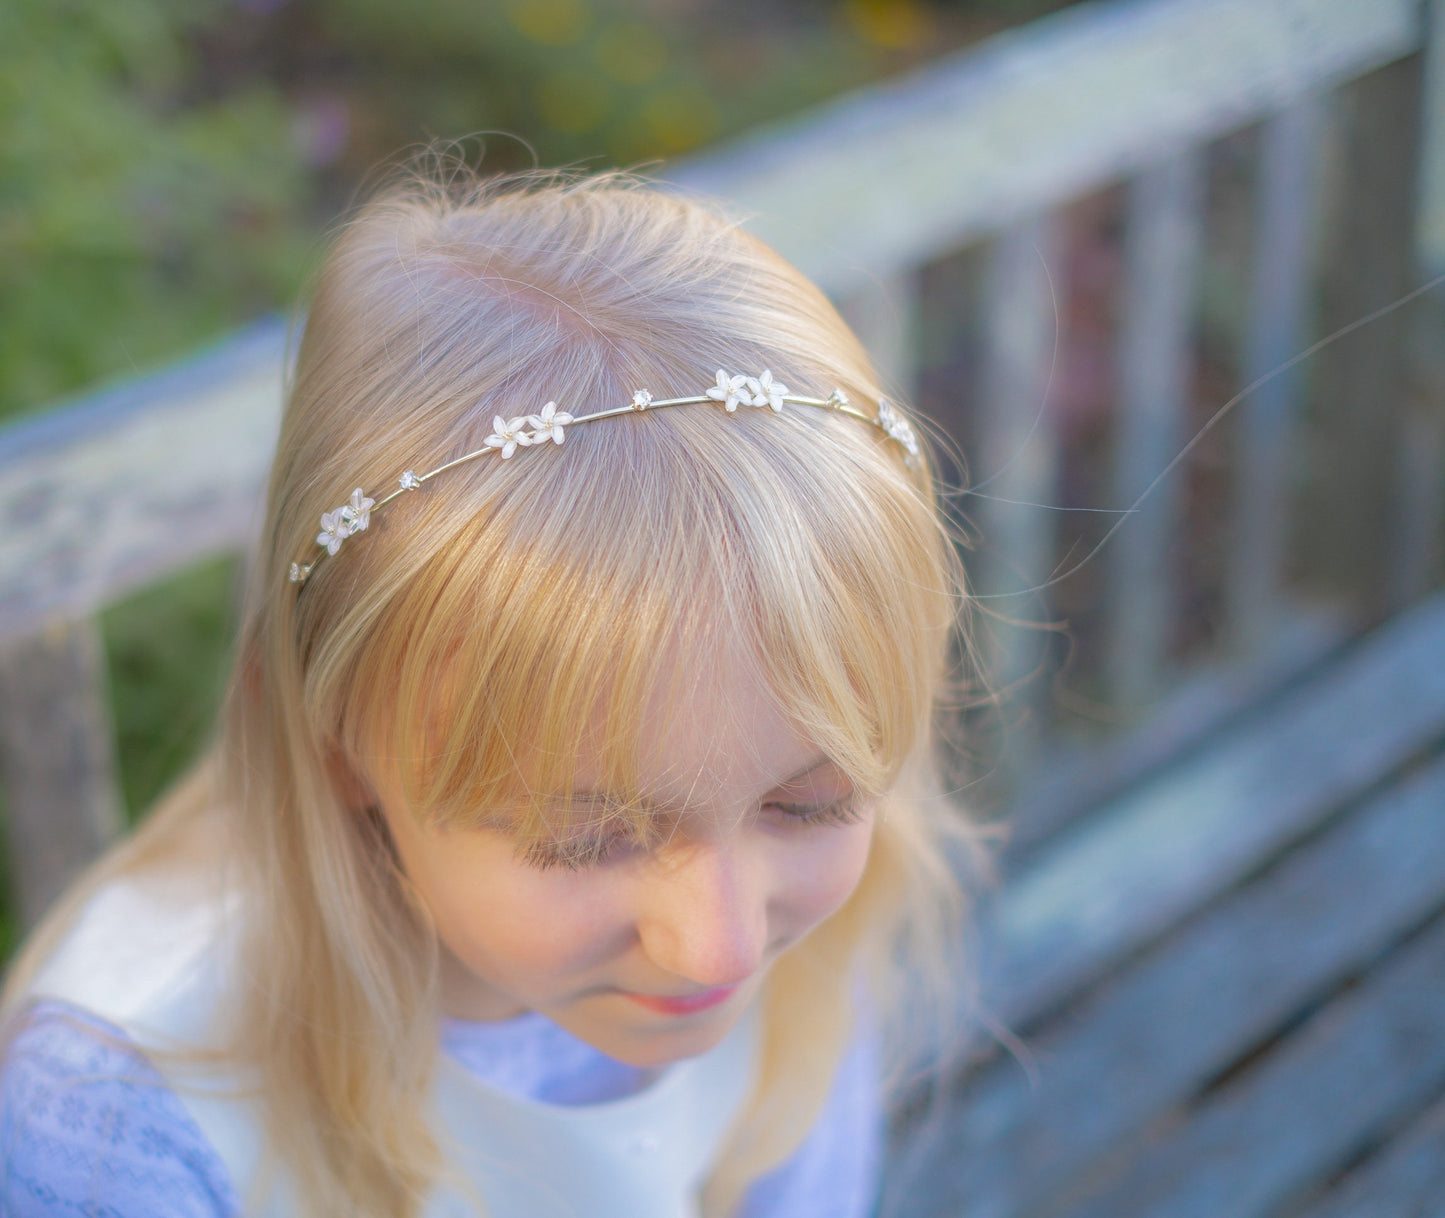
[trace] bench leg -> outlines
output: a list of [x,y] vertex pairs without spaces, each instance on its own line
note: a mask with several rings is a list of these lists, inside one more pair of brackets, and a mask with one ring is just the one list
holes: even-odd
[[0,775],[3,779],[7,814],[4,826],[12,894],[25,927],[32,926],[67,883],[120,835],[122,820],[103,649],[95,621],[53,623],[41,633],[0,648]]

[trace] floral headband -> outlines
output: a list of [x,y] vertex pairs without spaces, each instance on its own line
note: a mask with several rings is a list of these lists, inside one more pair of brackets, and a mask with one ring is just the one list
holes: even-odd
[[552,442],[559,445],[565,440],[565,428],[629,413],[674,406],[715,402],[732,414],[741,405],[770,408],[778,413],[786,403],[826,408],[855,417],[880,429],[901,446],[907,466],[917,468],[920,458],[919,440],[908,419],[886,399],[879,398],[876,418],[854,408],[841,390],[835,388],[826,399],[794,395],[767,370],[756,376],[733,375],[719,369],[715,384],[701,395],[656,400],[646,389],[635,391],[630,404],[576,417],[560,410],[550,401],[536,414],[507,419],[497,416],[483,447],[421,475],[407,469],[399,478],[399,488],[378,501],[366,496],[360,487],[354,489],[347,503],[321,516],[321,529],[316,540],[320,550],[309,562],[291,562],[288,579],[301,585],[323,557],[336,554],[346,539],[369,528],[371,514],[445,471],[496,451],[503,460],[511,458],[518,448]]

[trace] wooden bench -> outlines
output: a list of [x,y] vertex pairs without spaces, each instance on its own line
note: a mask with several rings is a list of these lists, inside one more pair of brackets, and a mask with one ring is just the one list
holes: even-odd
[[[1445,263],[1445,0],[1125,0],[1068,10],[668,169],[671,181],[732,200],[756,228],[835,296],[869,345],[888,382],[968,446],[978,497],[962,501],[986,544],[973,556],[978,588],[1025,628],[999,628],[992,670],[1044,732],[1014,731],[1013,775],[1031,779],[1058,750],[1037,623],[1057,616],[1047,591],[1024,594],[1072,557],[1050,505],[1069,454],[1065,424],[1047,408],[1058,295],[1068,292],[1068,271],[1055,255],[1067,205],[1085,194],[1120,187],[1127,244],[1117,339],[1120,399],[1112,451],[1114,508],[1125,509],[1166,466],[1196,425],[1190,370],[1207,231],[1204,187],[1214,142],[1254,124],[1253,258],[1242,325],[1242,380],[1261,383],[1237,406],[1240,465],[1210,542],[1229,553],[1222,622],[1196,667],[1227,659],[1263,692],[1332,643],[1333,631],[1302,633],[1287,541],[1301,506],[1294,490],[1305,382],[1285,365],[1310,340],[1313,288],[1332,274],[1331,316],[1355,322]],[[12,878],[27,923],[122,824],[95,613],[139,586],[214,554],[246,550],[279,412],[283,327],[266,321],[170,369],[0,430],[0,745]],[[1337,492],[1318,505],[1353,596],[1342,620],[1372,620],[1427,589],[1440,559],[1445,426],[1445,349],[1438,326],[1418,342],[1388,320],[1359,331],[1346,361],[1320,374],[1311,444]],[[1176,476],[1163,480],[1095,562],[1107,571],[1101,656],[1080,652],[1102,675],[1112,713],[1172,721],[1173,744],[1068,769],[1054,791],[1020,797],[1017,840],[1035,840],[1128,774],[1156,767],[1234,704],[1250,681],[1227,679],[1204,701],[1174,696],[1184,676],[1174,644],[1185,609],[1172,552],[1188,529]],[[931,393],[920,321],[953,307],[929,288],[930,277],[969,245],[981,247],[977,334],[955,323],[947,341],[978,348],[977,382]],[[1341,279],[1309,240],[1326,197],[1318,169],[1326,160],[1369,185],[1329,195],[1346,260],[1371,272]]]
[[1243,710],[1174,766],[1089,813],[1040,845],[986,907],[983,943],[984,1002],[1025,1038],[1022,1056],[994,1055],[899,1129],[887,1215],[963,1218],[1260,1218],[1445,1214],[1445,595],[1437,596],[1375,631],[1279,695]]
[[[975,557],[981,592],[1010,598],[1072,559],[1051,504],[1070,454],[1065,423],[1047,408],[1066,209],[1082,196],[1118,188],[1126,237],[1116,356],[1121,375],[1106,508],[1128,509],[1198,425],[1190,367],[1207,253],[1207,166],[1218,141],[1255,127],[1240,381],[1259,385],[1237,408],[1238,467],[1209,538],[1227,558],[1221,626],[1187,672],[1172,642],[1185,611],[1172,556],[1189,524],[1177,479],[1165,479],[1104,552],[1102,670],[1112,713],[1150,726],[1072,760],[1051,727],[1035,632],[1001,633],[993,669],[1046,732],[1016,756],[1009,880],[986,914],[985,991],[994,1009],[1027,1037],[1036,1085],[1012,1058],[997,1055],[955,1082],[933,1121],[902,1126],[889,1175],[898,1214],[1011,1218],[1083,1215],[1329,1216],[1422,1213],[1440,1186],[1442,1138],[1442,770],[1429,759],[1445,737],[1445,607],[1423,597],[1439,574],[1445,430],[1438,338],[1386,322],[1363,329],[1311,387],[1286,364],[1323,332],[1312,319],[1320,279],[1332,284],[1324,329],[1361,319],[1445,268],[1445,0],[1129,0],[1080,6],[671,168],[673,181],[735,201],[755,229],[834,295],[870,347],[889,384],[966,445],[979,496],[965,502],[986,546]],[[0,750],[11,880],[28,923],[121,824],[96,613],[131,590],[208,556],[246,551],[279,411],[283,332],[267,321],[176,367],[0,430]],[[1328,465],[1335,495],[1318,507],[1352,596],[1324,619],[1305,611],[1289,548],[1307,400],[1314,457]],[[949,329],[947,341],[977,348],[976,378],[932,390],[921,322],[945,310],[932,283],[968,247],[979,247],[975,334]],[[1341,250],[1369,274],[1342,278],[1309,240],[1327,210]],[[990,602],[1011,615],[1048,622],[1059,612],[1047,595]],[[1322,165],[1369,189],[1323,190]],[[1401,615],[1352,645],[1349,631],[1399,609]],[[1420,127],[1405,155],[1383,133]]]

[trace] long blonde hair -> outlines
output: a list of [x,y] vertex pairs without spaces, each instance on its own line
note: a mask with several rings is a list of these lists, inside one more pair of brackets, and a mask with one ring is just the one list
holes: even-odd
[[796,391],[875,404],[882,389],[858,341],[818,289],[717,210],[620,175],[480,180],[454,171],[393,182],[341,229],[318,276],[292,378],[232,677],[215,746],[126,846],[101,863],[43,929],[9,978],[8,1009],[85,896],[106,879],[152,865],[180,839],[221,841],[251,901],[227,1054],[258,1078],[269,1139],[311,1212],[415,1216],[446,1164],[424,1113],[436,1056],[437,942],[380,820],[344,796],[331,763],[386,743],[419,816],[454,825],[568,784],[579,725],[604,706],[609,787],[627,790],[637,753],[638,705],[669,676],[659,659],[724,632],[745,640],[782,709],[882,807],[864,879],[846,905],[778,961],[765,984],[758,1082],[706,1185],[704,1212],[730,1214],[751,1181],[790,1155],[818,1115],[845,1043],[859,975],[869,978],[880,1013],[921,978],[958,990],[947,932],[962,925],[963,902],[943,846],[976,839],[937,787],[932,726],[957,661],[964,584],[927,469],[907,469],[896,446],[874,427],[817,408],[722,413],[689,406],[574,429],[563,448],[471,463],[397,503],[297,589],[287,565],[314,552],[317,519],[356,487],[389,488],[404,468],[429,469],[481,445],[494,417],[533,413],[549,398],[574,411],[627,402],[639,386],[667,395],[699,392],[719,369],[772,372]]

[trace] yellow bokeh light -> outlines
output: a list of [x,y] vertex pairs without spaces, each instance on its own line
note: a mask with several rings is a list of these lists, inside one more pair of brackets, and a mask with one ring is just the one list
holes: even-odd
[[890,50],[904,50],[918,46],[926,40],[932,29],[930,14],[919,0],[847,0],[842,9],[843,15],[849,26],[868,43]]
[[699,90],[682,87],[663,91],[652,98],[643,110],[643,117],[652,140],[662,153],[678,153],[697,147],[715,135],[720,124],[717,108],[711,98]]
[[562,46],[574,44],[582,38],[590,22],[590,14],[583,0],[515,0],[510,7],[510,15],[513,25],[528,38],[548,46]]

